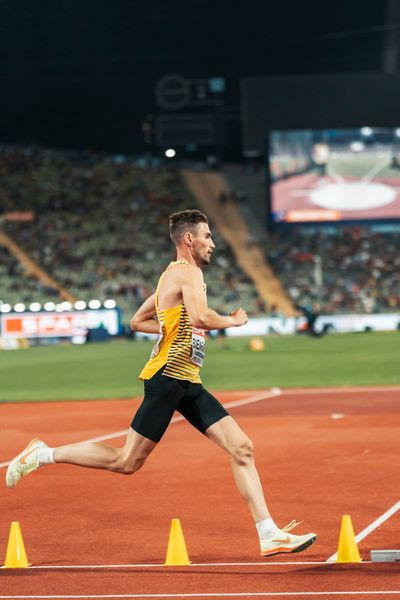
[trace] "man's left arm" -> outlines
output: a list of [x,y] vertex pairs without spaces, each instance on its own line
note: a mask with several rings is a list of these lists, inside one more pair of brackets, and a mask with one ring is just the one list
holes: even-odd
[[148,297],[131,319],[130,323],[130,327],[132,331],[138,331],[144,333],[150,333],[159,334],[159,324],[158,320],[154,319],[156,314],[155,301],[155,294],[152,294],[149,298]]

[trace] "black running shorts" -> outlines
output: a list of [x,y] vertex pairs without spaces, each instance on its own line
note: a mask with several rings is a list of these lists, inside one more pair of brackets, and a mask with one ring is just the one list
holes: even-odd
[[136,432],[155,442],[159,442],[167,428],[176,410],[180,413],[196,428],[203,433],[212,425],[229,414],[216,398],[209,393],[202,385],[185,380],[181,380],[162,375],[164,366],[152,378],[144,381],[144,398],[130,425]]

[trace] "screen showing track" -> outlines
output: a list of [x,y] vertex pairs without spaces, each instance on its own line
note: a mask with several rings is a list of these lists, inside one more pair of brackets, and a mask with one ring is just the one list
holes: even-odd
[[400,219],[400,128],[375,128],[367,126],[355,129],[272,131],[269,137],[269,171],[272,223],[304,223]]

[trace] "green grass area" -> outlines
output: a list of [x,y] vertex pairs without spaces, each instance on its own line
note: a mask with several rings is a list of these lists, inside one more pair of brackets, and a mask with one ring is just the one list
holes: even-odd
[[[202,372],[203,383],[209,388],[217,390],[277,387],[335,386],[359,385],[400,384],[400,333],[333,334],[321,339],[298,336],[265,338],[265,351],[251,352],[248,347],[249,339],[225,339],[226,348],[220,346],[218,341],[208,340],[206,362]],[[102,344],[91,344],[83,346],[62,345],[0,352],[0,402],[76,399],[124,398],[142,394],[142,384],[136,377],[149,355],[153,343],[120,340]]]

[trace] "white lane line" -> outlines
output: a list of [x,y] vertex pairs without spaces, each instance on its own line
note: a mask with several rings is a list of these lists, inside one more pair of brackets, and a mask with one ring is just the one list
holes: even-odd
[[[328,566],[326,561],[303,561],[271,562],[263,561],[265,562],[231,562],[209,563],[191,563],[190,565],[182,566],[185,570],[193,567],[197,568],[202,567],[214,567],[257,566],[261,567],[278,566],[282,566],[323,565]],[[137,568],[149,568],[166,569],[165,565],[162,563],[136,563],[134,564],[120,564],[100,565],[96,564],[90,565],[39,565],[27,567],[29,569],[36,569],[40,570],[53,569],[101,569],[124,568],[134,569]],[[362,565],[367,564],[372,564],[372,561],[363,561]]]
[[155,594],[108,594],[86,595],[13,595],[4,596],[0,594],[0,599],[89,599],[112,598],[186,598],[223,597],[227,598],[246,597],[250,598],[257,597],[304,597],[336,596],[379,595],[400,595],[400,590],[366,591],[318,591],[314,592],[310,591],[290,592],[258,592],[208,593],[179,593],[171,594],[167,593]]
[[347,394],[363,392],[370,393],[378,392],[381,393],[400,392],[400,385],[389,385],[387,386],[362,386],[342,387],[312,388],[295,388],[281,389],[282,395],[300,395],[323,394]]
[[282,395],[282,390],[278,388],[272,388],[269,392],[264,391],[244,399],[230,402],[224,404],[224,408],[230,408],[240,406],[257,402],[277,397]]
[[[398,511],[400,510],[400,501],[398,501],[390,508],[386,512],[381,515],[374,521],[354,537],[357,543],[361,541]],[[331,562],[336,561],[338,555],[336,553],[328,558],[326,562]]]
[[[232,408],[265,400],[282,395],[282,391],[278,388],[274,388],[267,391],[265,390],[241,400],[234,401],[223,404],[225,408]],[[98,442],[122,437],[127,435],[128,430],[122,430],[84,440],[78,443],[93,442]],[[171,423],[175,423],[184,420],[183,415],[172,418]],[[0,468],[8,467],[11,461],[11,460],[0,463]]]
[[97,442],[104,441],[115,438],[123,437],[127,435],[128,430],[124,429],[119,431],[110,433],[111,434],[106,434],[85,440],[87,442]]

